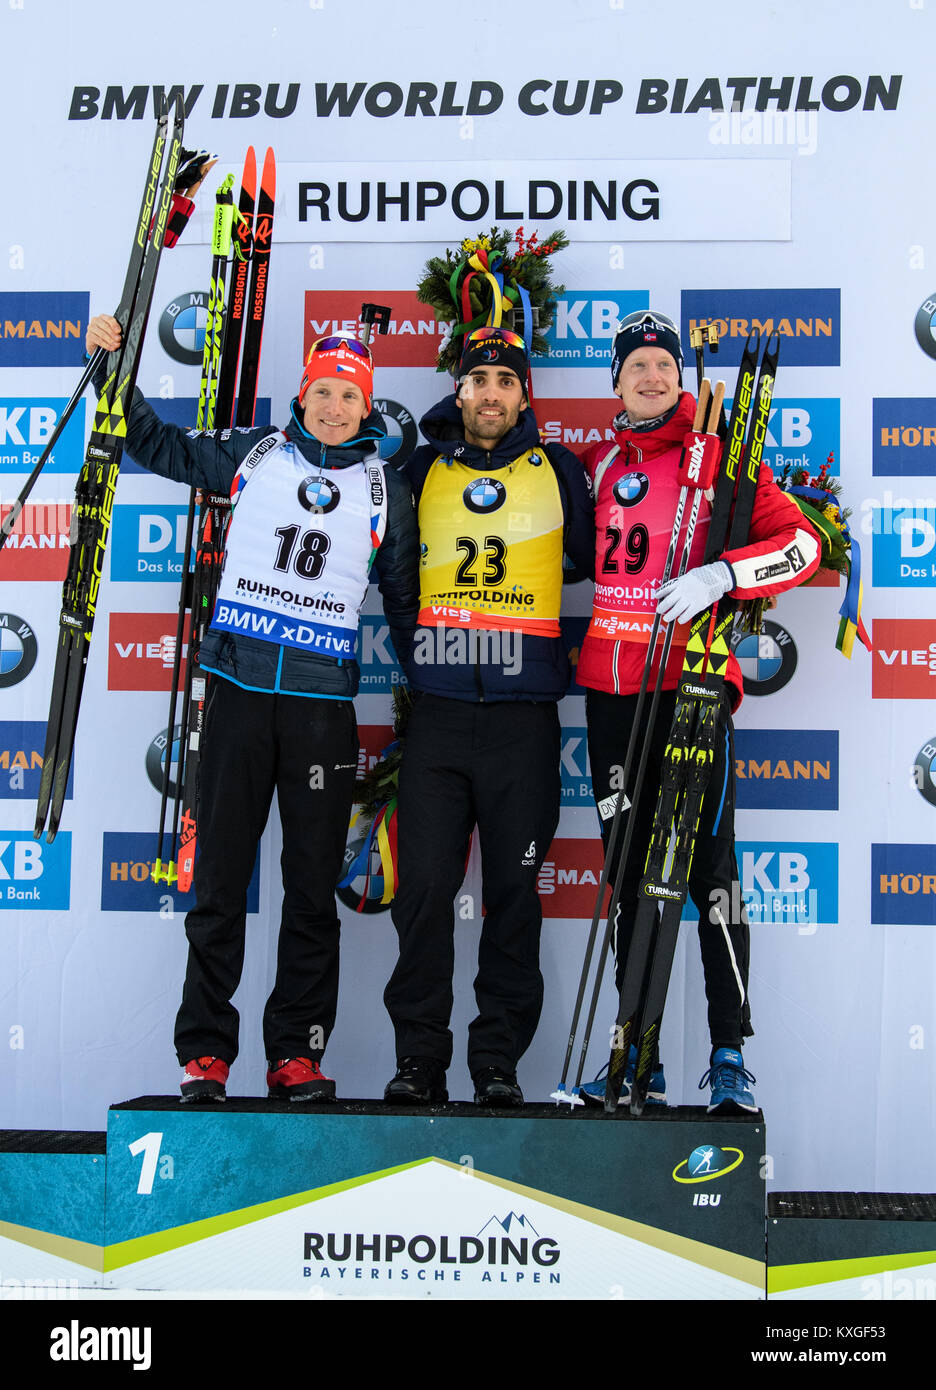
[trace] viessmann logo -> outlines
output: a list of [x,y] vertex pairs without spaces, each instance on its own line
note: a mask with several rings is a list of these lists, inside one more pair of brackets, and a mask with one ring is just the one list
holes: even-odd
[[[52,502],[26,503],[8,536],[0,555],[0,580],[42,581],[47,580],[63,580],[67,571],[69,550],[70,504],[64,501]],[[0,505],[0,519],[5,520],[11,512],[11,505]]]
[[590,919],[593,914],[602,867],[602,852],[600,839],[592,838],[558,838],[553,841],[548,857],[540,867],[537,882],[537,890],[541,898],[544,919]]
[[873,620],[872,699],[932,699],[936,693],[936,619],[877,619]]
[[[374,337],[373,348],[380,367],[407,366],[435,367],[438,349],[448,336],[448,325],[438,323],[431,308],[419,302],[414,291],[394,291],[392,295],[392,313],[388,334]],[[361,305],[368,297],[381,300],[379,292],[370,296],[358,291],[315,291],[306,291],[303,357],[307,356],[314,342],[323,337],[343,335],[359,338],[363,329],[359,319]]]
[[[108,661],[108,689],[131,691],[169,691],[171,687],[176,641],[178,614],[127,613],[111,613],[109,621]],[[185,659],[187,648],[187,639],[183,648],[182,675],[184,680]]]

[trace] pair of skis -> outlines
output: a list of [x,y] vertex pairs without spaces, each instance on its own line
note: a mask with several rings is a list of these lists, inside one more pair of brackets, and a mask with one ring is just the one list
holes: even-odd
[[[643,877],[640,882],[634,928],[621,985],[605,1094],[605,1112],[615,1115],[632,1048],[636,1049],[635,1077],[631,1087],[630,1112],[642,1113],[656,1056],[657,1043],[703,801],[722,724],[722,711],[735,602],[724,598],[696,617],[690,630]],[[778,341],[774,336],[766,346],[755,391],[759,334],[749,337],[741,362],[724,449],[724,458],[715,488],[704,563],[712,563],[720,554],[747,542],[776,372]],[[579,1105],[582,1072],[612,931],[615,927],[635,819],[629,816],[607,916],[607,923],[582,1049],[572,1094],[565,1089],[598,923],[623,812],[639,802],[672,632],[668,624],[646,727],[641,718],[660,622],[654,621],[609,839],[562,1075],[553,1099]],[[701,489],[695,497],[679,564],[681,574],[688,560]],[[683,488],[674,523],[666,569],[670,569],[682,523],[685,493]],[[638,742],[642,749],[632,792],[625,796]],[[685,441],[689,454],[700,447],[694,434]],[[698,430],[704,401],[704,382],[695,423]],[[754,422],[745,446],[753,400]]]
[[[209,430],[253,426],[269,269],[275,199],[275,159],[273,149],[266,150],[258,191],[256,156],[252,145],[246,154],[237,209],[233,202],[233,175],[225,179],[217,193],[213,228],[211,280],[196,427]],[[157,853],[151,875],[155,882],[165,882],[185,892],[191,887],[197,838],[197,787],[208,678],[198,664],[200,646],[212,616],[220,577],[231,498],[191,489],[185,541],[185,570],[181,588],[168,722],[168,738],[159,820]],[[180,689],[182,695],[175,795],[168,856],[164,859],[176,713]],[[181,681],[181,656],[187,620],[190,624],[189,652],[183,688]],[[188,568],[197,508],[198,518],[195,564]],[[228,272],[233,268],[228,296]]]
[[[177,98],[158,118],[121,299],[114,315],[122,330],[121,348],[108,356],[106,379],[96,404],[94,419],[78,481],[71,519],[69,561],[65,580],[47,731],[34,834],[38,840],[45,829],[47,842],[52,843],[59,827],[71,762],[90,642],[110,527],[115,491],[126,434],[126,416],[129,411],[181,154],[184,119],[182,101]],[[84,388],[102,354],[98,354],[87,370],[79,388]]]

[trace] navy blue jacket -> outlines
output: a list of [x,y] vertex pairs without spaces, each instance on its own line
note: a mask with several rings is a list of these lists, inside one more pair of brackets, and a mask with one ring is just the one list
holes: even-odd
[[[429,469],[437,457],[450,458],[477,470],[479,474],[494,474],[531,449],[538,449],[555,471],[564,513],[563,549],[575,568],[587,575],[593,574],[595,537],[594,512],[588,480],[581,461],[562,445],[542,445],[533,409],[528,406],[520,415],[517,424],[489,451],[465,442],[461,413],[452,394],[437,404],[421,419],[420,428],[429,444],[419,447],[401,467],[410,483],[417,510]],[[554,701],[564,697],[570,681],[570,666],[563,639],[513,633],[512,640],[521,644],[506,662],[477,659],[467,662],[426,660],[441,647],[435,631],[418,627],[413,657],[403,663],[409,681],[414,689],[441,696],[475,702],[515,700]],[[419,633],[428,631],[434,641],[420,642]]]
[[[163,477],[227,495],[241,462],[261,438],[276,431],[273,427],[211,431],[186,430],[160,420],[136,389],[128,421],[127,452],[143,467]],[[360,671],[357,662],[301,651],[252,637],[209,630],[201,646],[200,665],[248,689],[342,699],[351,699],[357,691]],[[390,468],[385,469],[388,501],[386,532],[373,562],[394,647],[401,662],[408,661],[418,609],[418,536],[411,493],[405,478]],[[354,440],[340,446],[325,447],[307,433],[297,415],[294,400],[291,421],[284,432],[300,453],[314,468],[341,469],[374,455],[374,443],[385,435],[381,417],[373,411]],[[248,489],[241,505],[250,506]]]

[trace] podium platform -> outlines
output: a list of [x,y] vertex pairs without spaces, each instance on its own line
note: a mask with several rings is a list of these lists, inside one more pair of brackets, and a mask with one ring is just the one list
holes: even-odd
[[84,1136],[84,1152],[56,1153],[50,1136],[0,1132],[0,1277],[67,1281],[70,1289],[248,1291],[364,1298],[761,1299],[765,1297],[764,1121],[761,1116],[714,1120],[701,1108],[676,1108],[632,1117],[532,1104],[508,1113],[460,1103],[418,1110],[365,1101],[312,1106],[245,1098],[209,1106],[182,1106],[176,1097],[142,1097],[111,1107],[105,1136]]

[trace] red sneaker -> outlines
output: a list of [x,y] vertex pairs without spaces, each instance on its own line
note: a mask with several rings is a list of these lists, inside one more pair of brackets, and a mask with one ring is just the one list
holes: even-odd
[[268,1093],[269,1098],[288,1099],[292,1101],[334,1101],[336,1092],[335,1081],[322,1075],[319,1064],[306,1056],[279,1060],[270,1063],[267,1075]]
[[180,1086],[182,1103],[205,1100],[223,1102],[227,1099],[225,1087],[229,1072],[228,1064],[218,1058],[211,1056],[205,1056],[189,1061],[184,1068],[182,1081]]

